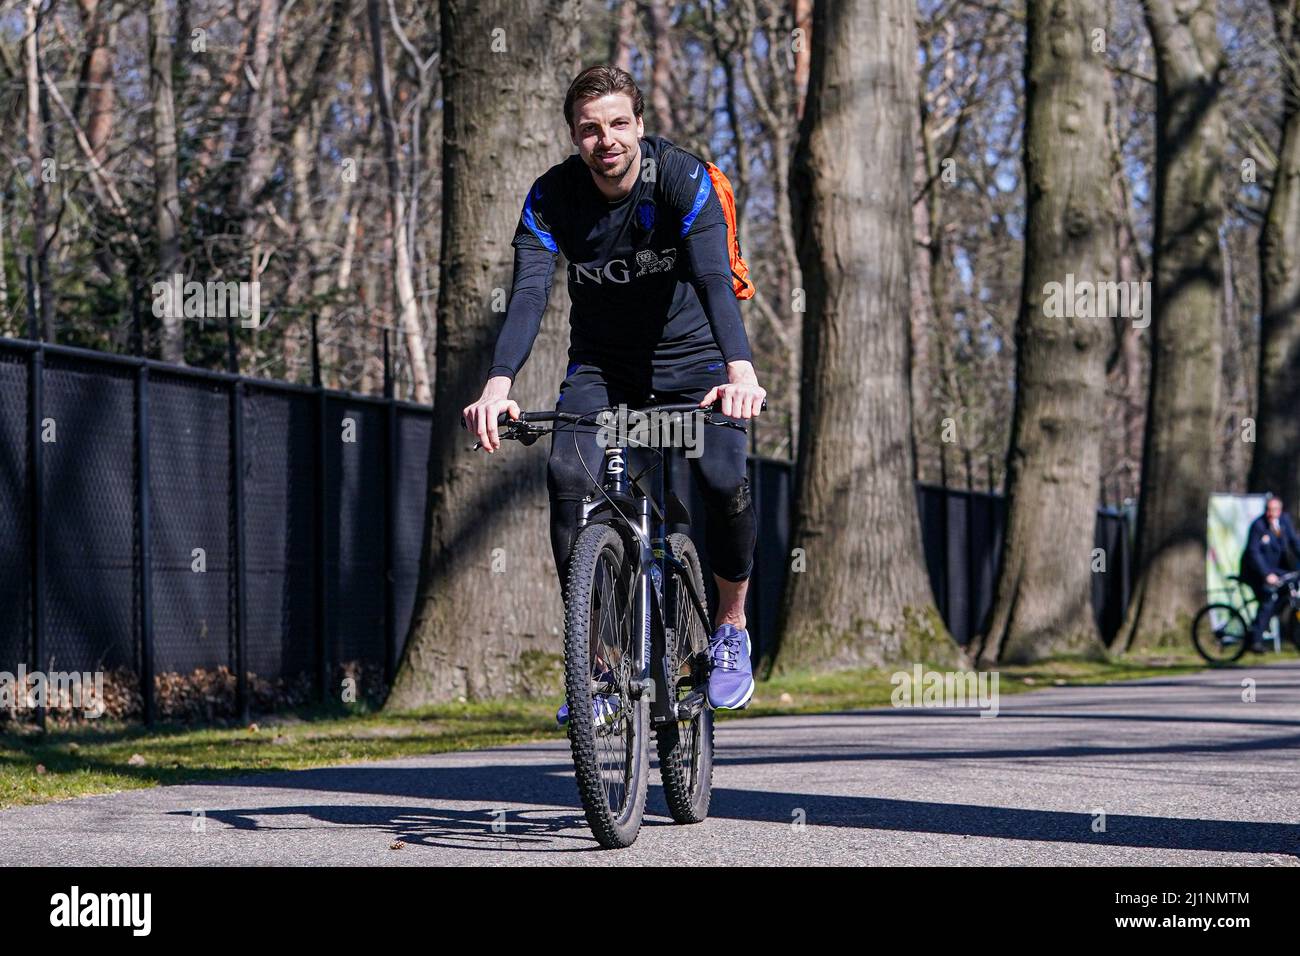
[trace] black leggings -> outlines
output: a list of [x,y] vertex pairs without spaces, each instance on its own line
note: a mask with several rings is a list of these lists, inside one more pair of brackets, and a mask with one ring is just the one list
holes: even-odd
[[[700,433],[699,457],[687,457],[705,505],[705,538],[713,574],[731,582],[745,581],[751,573],[756,536],[756,519],[750,496],[746,454],[747,431],[705,424]],[[707,359],[678,365],[652,375],[596,362],[570,364],[555,409],[580,415],[607,406],[625,404],[631,409],[653,404],[699,402],[712,387],[727,383],[725,368],[720,359]],[[561,584],[565,577],[568,556],[577,533],[582,500],[600,482],[604,465],[603,448],[598,444],[594,428],[557,424],[548,461],[551,543]],[[645,466],[644,454],[633,451],[627,457],[639,469]]]

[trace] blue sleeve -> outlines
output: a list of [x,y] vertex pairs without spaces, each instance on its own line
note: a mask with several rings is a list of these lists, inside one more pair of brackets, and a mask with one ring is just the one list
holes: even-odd
[[526,361],[537,336],[548,303],[558,249],[549,227],[544,207],[541,179],[530,190],[523,207],[512,245],[515,249],[512,285],[505,318],[496,342],[489,377],[504,375],[514,379]]
[[684,150],[670,147],[661,157],[658,171],[661,192],[669,206],[680,219],[690,280],[701,302],[716,342],[726,361],[752,361],[752,355],[733,287],[725,216],[704,163]]
[[1253,523],[1250,528],[1247,549],[1247,556],[1250,569],[1262,580],[1270,571],[1261,553],[1262,533],[1261,526],[1257,523]]

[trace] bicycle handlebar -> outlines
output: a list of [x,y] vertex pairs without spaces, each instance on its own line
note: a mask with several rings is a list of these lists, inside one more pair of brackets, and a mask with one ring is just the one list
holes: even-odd
[[[532,424],[560,421],[575,424],[587,422],[603,411],[612,409],[616,406],[607,406],[582,414],[578,414],[555,411],[521,412],[519,419],[511,419],[508,412],[499,412],[497,426],[508,430],[499,436],[504,439],[517,439],[529,445],[547,431],[526,427]],[[721,414],[721,398],[705,408],[696,403],[663,404],[628,410],[642,414],[659,413],[666,414],[698,411]],[[738,428],[743,427],[731,422],[712,422],[721,425],[731,425]],[[767,410],[767,402],[764,398],[759,411]],[[468,429],[467,421],[461,417],[461,428]],[[481,447],[477,441],[471,450]]]
[[[540,423],[556,421],[575,423],[591,418],[600,412],[616,406],[608,406],[583,414],[577,414],[554,411],[522,412],[517,420],[510,419],[508,412],[501,412],[498,417],[498,425],[503,425],[511,421],[518,421],[526,423]],[[715,412],[721,414],[721,398],[705,408],[696,403],[663,404],[628,410],[641,414],[662,413],[666,414],[698,411]],[[764,398],[759,411],[767,410],[767,403]]]
[[[573,423],[590,418],[602,411],[616,406],[606,406],[581,415],[556,411],[521,412],[519,419],[511,419],[508,412],[499,413],[497,423],[499,427],[513,421],[528,423],[544,423],[558,420]],[[628,410],[641,414],[704,411],[721,413],[721,398],[707,407],[701,406],[697,403],[663,404]],[[760,411],[766,410],[767,402],[765,398],[761,403]],[[461,427],[466,430],[468,426],[462,416]]]

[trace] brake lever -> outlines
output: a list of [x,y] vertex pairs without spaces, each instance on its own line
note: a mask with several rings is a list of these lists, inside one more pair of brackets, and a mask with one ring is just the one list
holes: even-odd
[[[498,435],[503,440],[516,440],[526,446],[533,444],[541,436],[541,431],[535,431],[522,421],[511,419],[498,425]],[[466,450],[473,451],[479,450],[482,446],[481,441],[477,441]]]

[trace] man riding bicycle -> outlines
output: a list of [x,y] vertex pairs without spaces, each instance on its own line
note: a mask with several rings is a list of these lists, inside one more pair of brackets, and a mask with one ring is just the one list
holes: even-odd
[[1290,517],[1283,512],[1283,501],[1274,495],[1267,500],[1265,513],[1255,520],[1249,528],[1247,544],[1241,559],[1240,578],[1251,587],[1257,597],[1258,609],[1250,631],[1251,650],[1258,652],[1263,650],[1262,637],[1285,597],[1277,587],[1283,574],[1295,569],[1300,552],[1300,541]]
[[[490,454],[500,446],[496,420],[502,411],[517,420],[521,409],[507,394],[530,352],[545,311],[558,252],[565,254],[571,302],[569,362],[555,409],[581,414],[609,406],[639,407],[651,401],[719,403],[722,414],[742,421],[758,415],[766,395],[757,379],[732,280],[726,219],[704,161],[660,137],[644,136],[642,95],[629,73],[609,65],[582,70],[568,89],[562,110],[577,152],[536,179],[526,198],[513,242],[515,261],[510,300],[482,396],[462,411],[467,425]],[[744,606],[756,538],[756,519],[747,480],[745,431],[715,428],[690,464],[705,505],[705,536],[719,597],[710,644],[709,705],[715,708],[744,708],[754,689]],[[585,496],[602,470],[603,451],[593,433],[554,433],[548,463],[551,542],[562,587]]]

